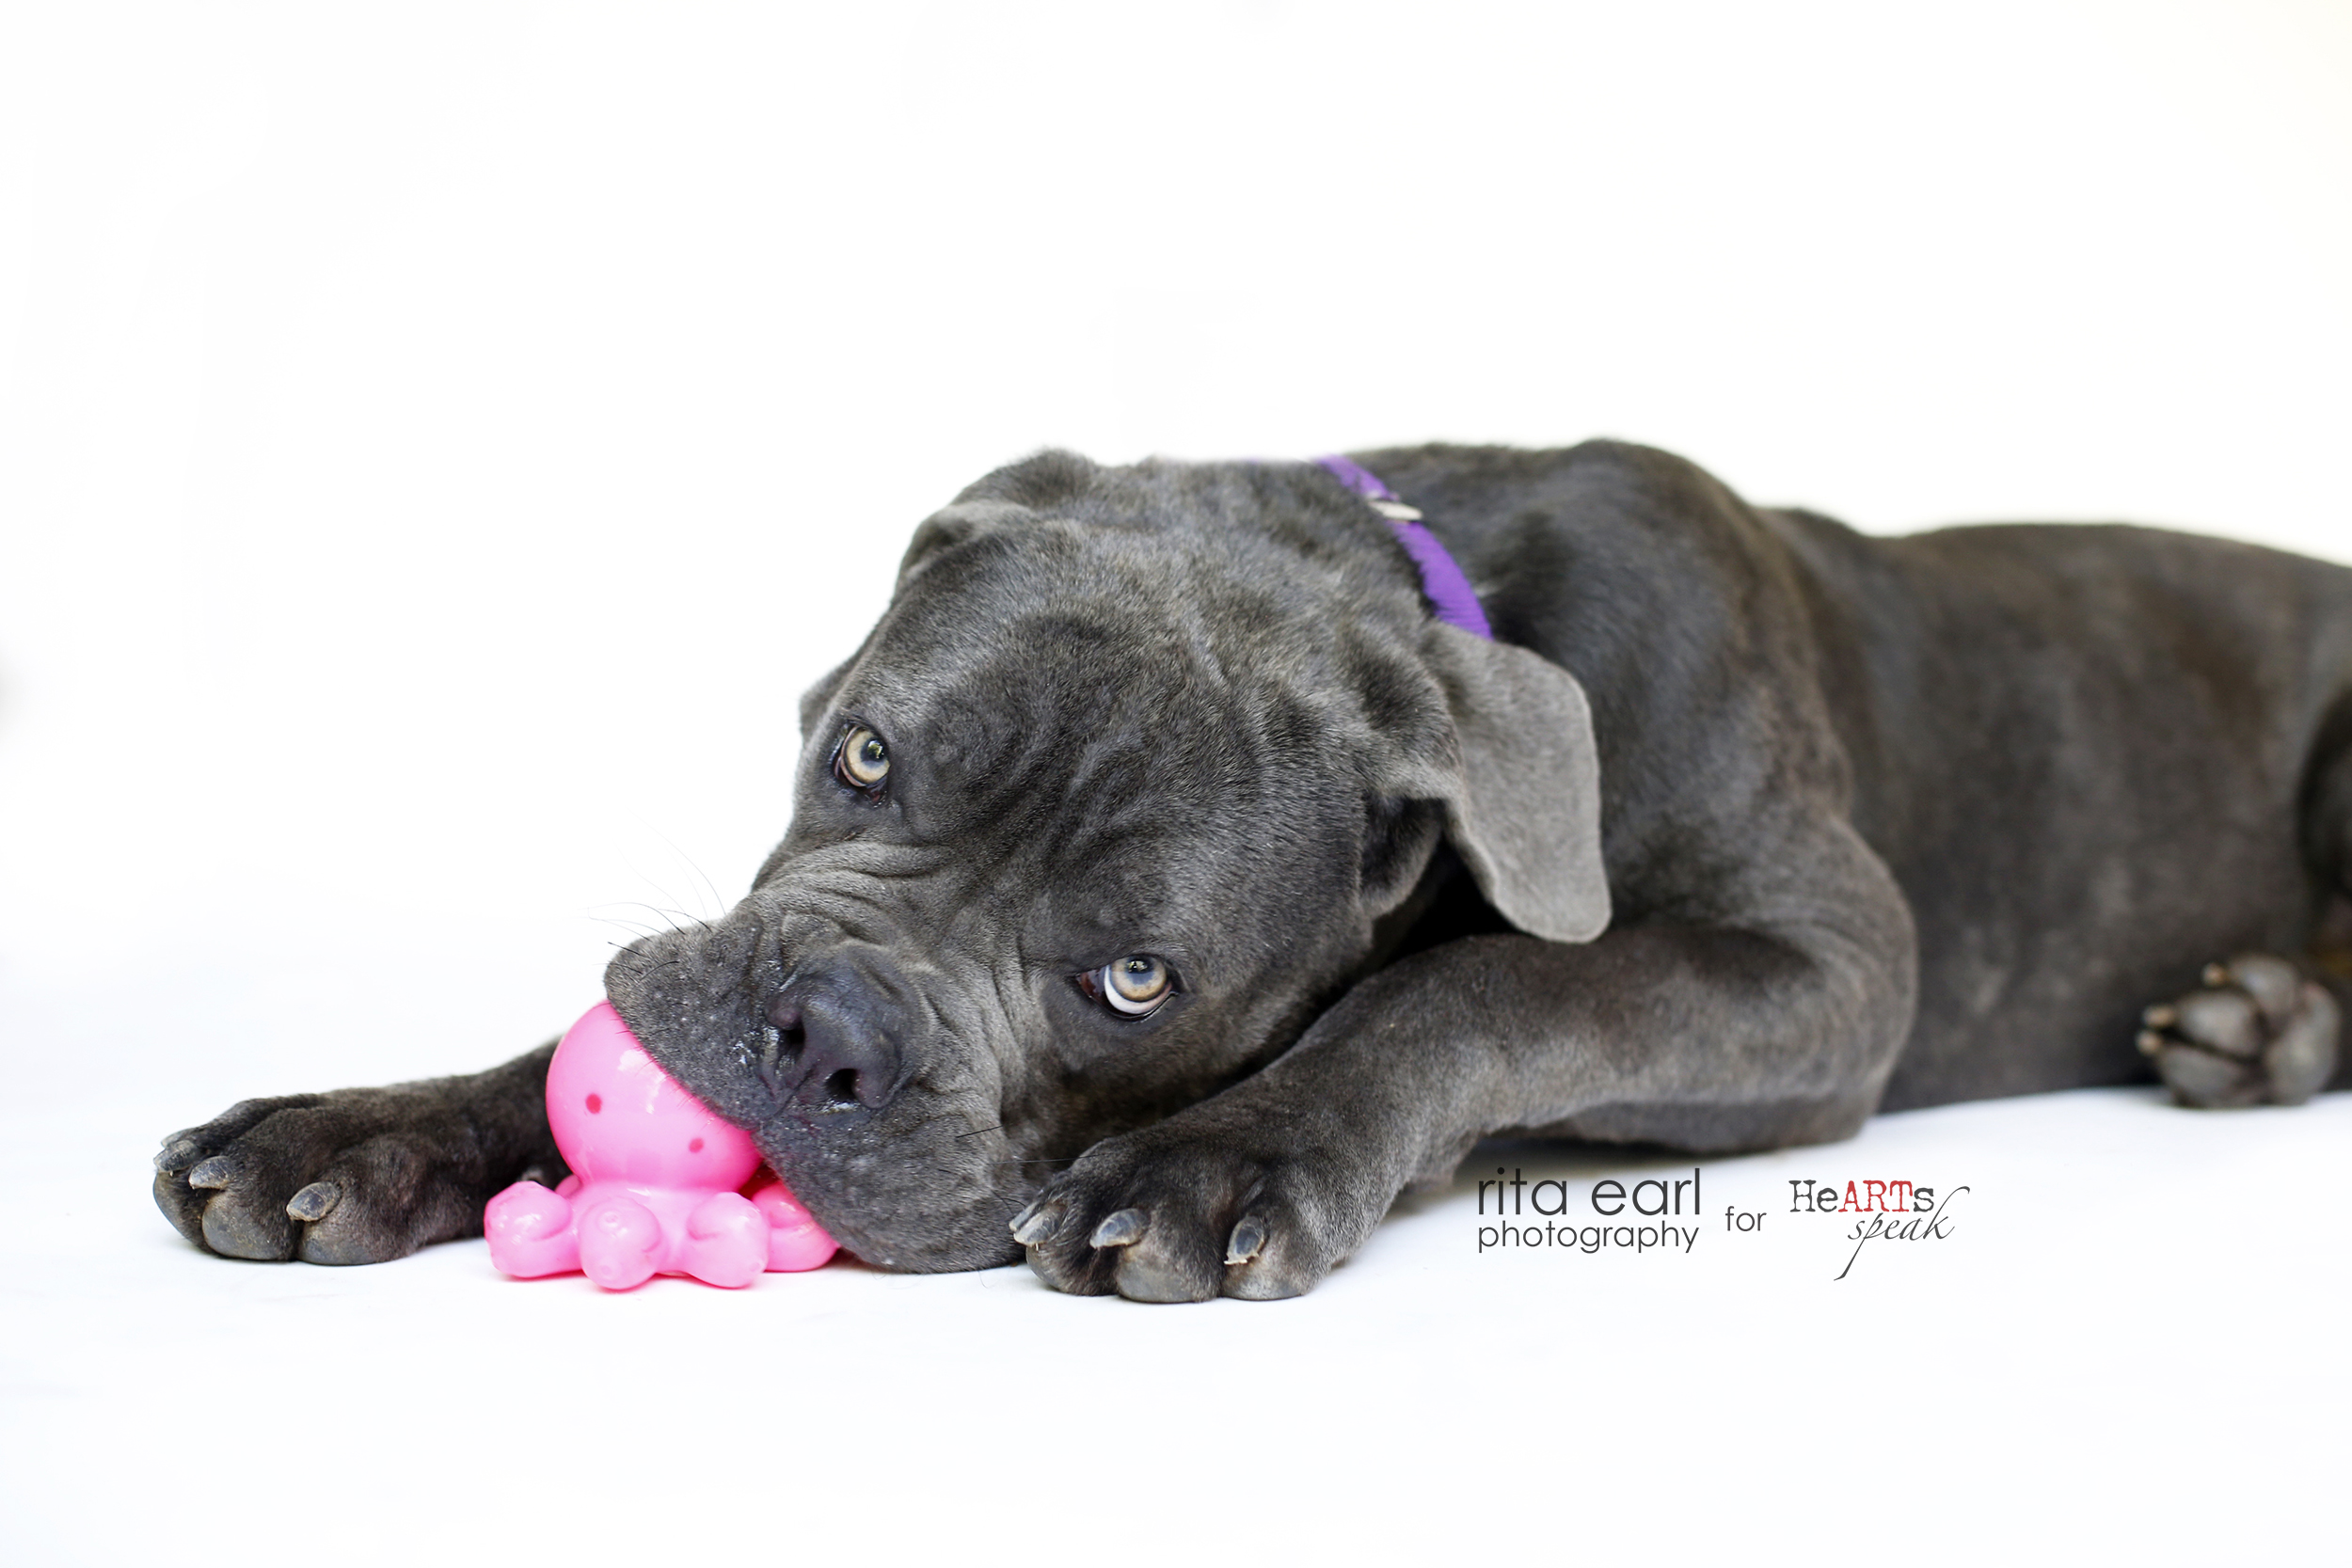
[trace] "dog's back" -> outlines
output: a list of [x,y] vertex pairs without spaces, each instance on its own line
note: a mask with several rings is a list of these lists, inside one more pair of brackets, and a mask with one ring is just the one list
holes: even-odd
[[1502,629],[1595,687],[1612,841],[1611,877],[1623,914],[1655,909],[1650,867],[1675,858],[1735,771],[1706,735],[1734,711],[1722,682],[1817,688],[1851,777],[1850,820],[1893,872],[1916,922],[1920,969],[1916,1022],[1881,1104],[1888,1109],[2146,1078],[2138,1014],[2196,983],[2203,965],[2236,952],[2304,957],[2325,904],[2352,875],[2352,570],[2281,552],[2180,532],[2117,525],[2002,525],[1874,538],[1806,511],[1753,509],[1695,466],[1666,452],[1606,440],[1551,451],[1435,446],[1364,454],[1464,557]]
[[2192,985],[2201,965],[2224,953],[2302,953],[2326,894],[2311,837],[2344,831],[2310,820],[2316,780],[2346,762],[2344,718],[2352,713],[2352,570],[2279,552],[2209,538],[2122,526],[1979,526],[1876,540],[1804,513],[1765,515],[1803,564],[1824,659],[1823,687],[1854,770],[1854,823],[1893,869],[1915,912],[1922,954],[1919,1019],[1884,1097],[1886,1109],[2145,1077],[2134,1042],[2140,1007]]

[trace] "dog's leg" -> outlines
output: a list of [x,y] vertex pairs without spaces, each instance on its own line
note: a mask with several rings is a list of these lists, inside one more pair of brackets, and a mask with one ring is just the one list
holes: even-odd
[[480,1233],[487,1198],[525,1175],[551,1184],[568,1174],[546,1121],[545,1085],[555,1042],[485,1073],[405,1085],[243,1101],[210,1122],[169,1135],[155,1159],[157,1205],[186,1238],[212,1252],[233,1258],[341,1264],[373,1262],[401,1257],[435,1242]]
[[1478,1136],[1508,1129],[1556,1129],[1723,1150],[1850,1136],[1870,1111],[1910,1023],[1916,977],[1909,911],[1878,859],[1843,829],[1790,851],[1803,889],[1778,889],[1772,915],[1629,926],[1576,946],[1515,934],[1466,938],[1406,958],[1366,979],[1316,1022],[1294,1050],[1257,1075],[1156,1125],[1096,1145],[1014,1222],[1039,1275],[1062,1290],[1160,1301],[1296,1295],[1354,1251],[1406,1185],[1445,1179]]

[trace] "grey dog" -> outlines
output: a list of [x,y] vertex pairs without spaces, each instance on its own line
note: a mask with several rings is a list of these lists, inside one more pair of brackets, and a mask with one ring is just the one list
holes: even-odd
[[[2331,1077],[2346,969],[2325,957],[2352,883],[2352,571],[2257,547],[2122,526],[1970,527],[1887,540],[1802,511],[1753,508],[1696,467],[1653,450],[1598,441],[1561,451],[1429,447],[1357,455],[1424,515],[1484,601],[1493,641],[1439,621],[1384,517],[1317,466],[1276,463],[1098,465],[1051,451],[989,475],[917,530],[885,615],[860,650],[806,695],[790,831],[723,921],[637,942],[610,966],[608,993],[657,1060],[757,1144],[825,1227],[870,1264],[917,1272],[1027,1261],[1056,1288],[1159,1301],[1295,1295],[1352,1253],[1406,1188],[1445,1180],[1478,1138],[1507,1132],[1727,1153],[1849,1137],[1874,1112],[2160,1075],[2187,1105],[2300,1101]],[[247,1101],[166,1142],[155,1196],[186,1237],[230,1257],[372,1262],[478,1230],[484,1200],[523,1173],[560,1174],[542,1103],[548,1046],[479,1076]]]

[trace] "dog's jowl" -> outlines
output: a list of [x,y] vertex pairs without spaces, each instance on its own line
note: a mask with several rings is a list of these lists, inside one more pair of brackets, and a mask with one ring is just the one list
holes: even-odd
[[[2343,975],[2312,953],[2352,889],[2352,571],[2259,548],[2125,527],[1982,527],[1878,540],[1805,512],[1752,508],[1695,467],[1647,449],[1597,442],[1560,452],[1422,447],[1314,464],[1097,465],[1049,452],[986,477],[915,531],[891,604],[866,641],[803,700],[793,820],[739,906],[715,926],[640,941],[607,974],[609,996],[662,1066],[740,1127],[835,1238],[880,1267],[944,1271],[1026,1260],[1057,1288],[1153,1300],[1297,1294],[1351,1253],[1406,1186],[1445,1180],[1480,1136],[1505,1132],[1731,1151],[1845,1138],[1873,1111],[2160,1075],[2191,1106],[2304,1100],[2334,1075]],[[246,1101],[165,1144],[157,1201],[191,1241],[231,1257],[369,1262],[477,1230],[484,1200],[522,1174],[561,1175],[541,1103],[548,1048],[475,1077]]]

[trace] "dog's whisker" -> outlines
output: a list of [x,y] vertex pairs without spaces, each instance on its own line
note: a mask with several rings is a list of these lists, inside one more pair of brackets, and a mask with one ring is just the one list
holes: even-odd
[[676,933],[681,928],[675,924],[679,911],[638,900],[625,902],[622,907],[640,909],[664,921],[657,934],[664,935]]
[[[702,883],[710,899],[712,908],[723,917],[726,907],[725,902],[718,893],[715,885],[695,861],[664,835],[664,840]],[[697,922],[703,924],[706,931],[711,929],[707,922]]]
[[651,938],[660,934],[658,928],[645,926],[641,923],[612,916],[594,915],[589,917],[596,922],[628,931],[641,940]]

